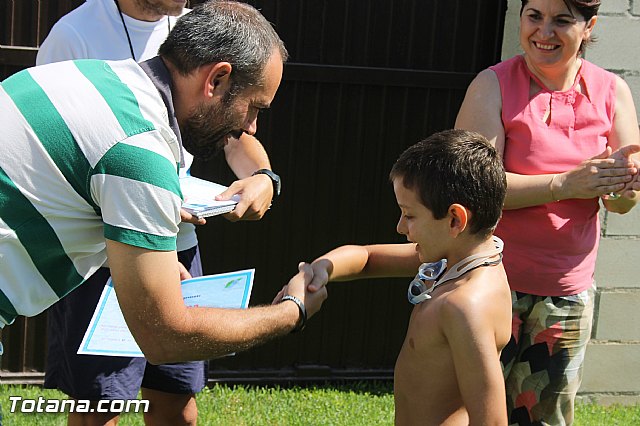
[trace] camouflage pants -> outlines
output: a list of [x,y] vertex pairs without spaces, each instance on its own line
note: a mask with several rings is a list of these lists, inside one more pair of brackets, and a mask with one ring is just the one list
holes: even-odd
[[511,340],[502,352],[501,359],[505,378],[509,424],[522,426],[531,425],[572,425],[574,416],[574,400],[582,379],[582,368],[587,344],[590,338],[593,316],[595,289],[595,283],[591,288],[577,295],[557,297],[545,297],[516,292],[512,292],[513,311]]

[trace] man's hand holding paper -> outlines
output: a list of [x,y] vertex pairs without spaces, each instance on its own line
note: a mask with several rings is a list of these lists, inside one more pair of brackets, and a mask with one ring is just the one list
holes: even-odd
[[224,214],[225,219],[234,222],[242,220],[260,220],[270,207],[273,195],[273,188],[271,180],[265,175],[258,174],[234,182],[223,192],[214,198],[218,201],[226,201],[232,199],[238,199],[233,197],[239,197],[238,203],[233,211]]

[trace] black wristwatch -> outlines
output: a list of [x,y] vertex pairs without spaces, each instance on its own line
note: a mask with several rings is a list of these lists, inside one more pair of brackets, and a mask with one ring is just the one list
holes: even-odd
[[307,317],[307,312],[304,303],[298,298],[294,296],[290,295],[286,295],[282,297],[281,302],[288,300],[292,301],[298,306],[299,312],[299,319],[291,333],[295,333],[304,330],[306,325]]
[[259,169],[252,174],[252,176],[254,176],[258,174],[264,174],[268,176],[272,181],[274,194],[274,198],[280,195],[281,189],[281,180],[279,176],[271,170],[267,169]]

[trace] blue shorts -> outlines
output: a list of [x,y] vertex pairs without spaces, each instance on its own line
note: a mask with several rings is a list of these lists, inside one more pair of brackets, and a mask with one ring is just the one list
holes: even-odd
[[[77,351],[110,274],[109,268],[101,268],[80,286],[48,310],[48,353],[44,384],[45,388],[58,389],[74,399],[98,400],[103,399],[136,399],[140,387],[176,394],[194,394],[203,389],[206,383],[208,365],[204,361],[159,365],[148,364],[145,358],[113,357],[85,355],[77,355]],[[199,251],[194,247],[178,253],[178,258],[194,277],[202,275]]]

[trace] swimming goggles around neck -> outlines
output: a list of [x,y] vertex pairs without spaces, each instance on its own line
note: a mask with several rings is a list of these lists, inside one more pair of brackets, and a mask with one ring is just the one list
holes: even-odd
[[[475,254],[467,257],[463,259],[448,270],[446,259],[431,263],[424,263],[420,266],[417,274],[409,285],[407,294],[409,302],[415,305],[431,298],[431,293],[441,284],[459,277],[473,269],[484,266],[490,266],[499,264],[502,259],[503,241],[494,236],[493,241],[496,247],[492,250]],[[499,259],[492,261],[487,260],[498,255]],[[427,282],[432,283],[429,288]]]

